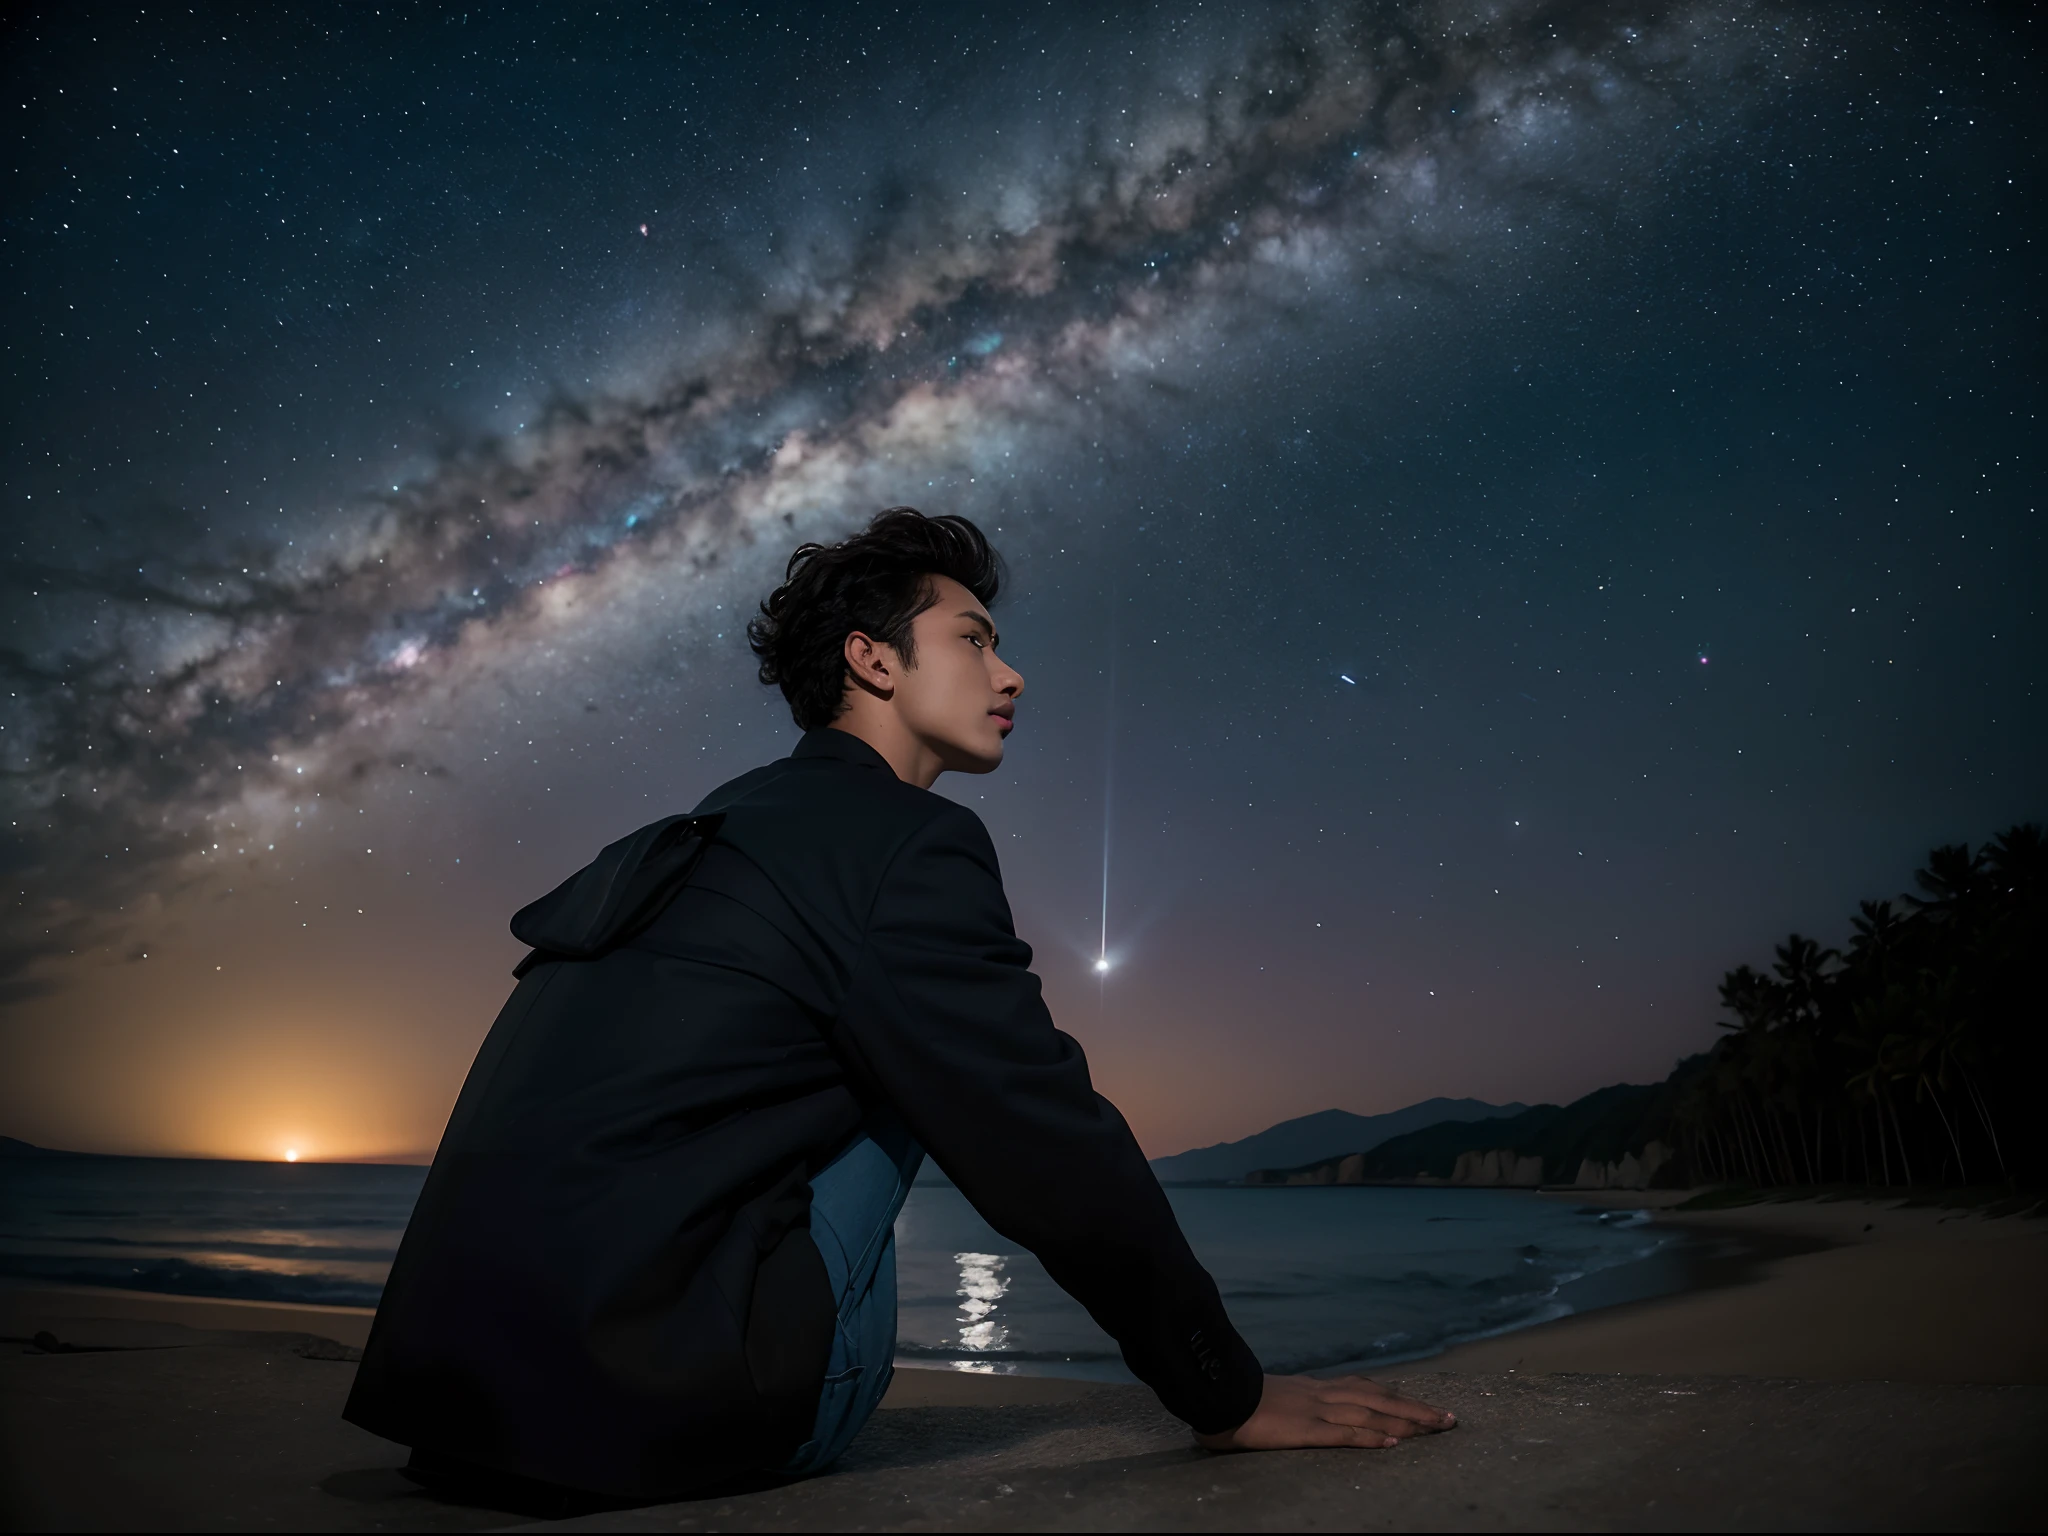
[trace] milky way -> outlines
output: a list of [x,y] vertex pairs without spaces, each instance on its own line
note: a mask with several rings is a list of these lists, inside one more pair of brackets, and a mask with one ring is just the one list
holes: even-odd
[[[1726,133],[1740,118],[1717,100],[1741,70],[1810,68],[1813,45],[1752,8],[1499,6],[1300,12],[1229,60],[1189,60],[1135,112],[1085,124],[1067,145],[980,173],[974,193],[951,200],[934,184],[896,215],[867,220],[849,257],[787,272],[752,314],[717,317],[726,342],[644,397],[558,397],[519,439],[470,442],[430,473],[360,507],[310,556],[257,545],[229,564],[156,559],[129,571],[17,566],[31,590],[114,599],[124,612],[112,643],[16,658],[29,713],[15,726],[17,793],[47,831],[32,841],[35,894],[77,923],[106,899],[84,873],[112,841],[174,863],[210,851],[221,829],[268,840],[292,795],[404,753],[402,719],[437,692],[462,688],[493,651],[535,647],[646,591],[647,573],[686,580],[765,528],[811,536],[936,475],[985,471],[1025,440],[1053,450],[1100,411],[1143,408],[1146,384],[1194,386],[1238,334],[1293,306],[1356,303],[1373,282],[1423,279],[1639,170],[1657,135],[1690,116]],[[45,909],[38,924],[51,942],[75,942],[74,928]],[[166,878],[129,858],[122,881]]]

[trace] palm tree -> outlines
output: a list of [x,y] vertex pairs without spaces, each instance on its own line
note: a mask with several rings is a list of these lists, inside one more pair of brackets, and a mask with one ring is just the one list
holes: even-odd
[[[1857,1000],[1851,1007],[1860,1033],[1844,1042],[1859,1051],[1861,1064],[1848,1080],[1848,1087],[1868,1094],[1877,1106],[1882,1149],[1885,1117],[1888,1112],[1908,1187],[1914,1182],[1903,1127],[1885,1085],[1906,1075],[1902,1067],[1902,1055],[1908,1048],[1914,1011],[1912,999],[1906,988],[1894,982],[1876,997]],[[1886,1183],[1890,1183],[1887,1165]]]
[[[1952,1157],[1957,1177],[1967,1180],[1976,1126],[2006,1180],[2034,1178],[2040,1154],[2027,1141],[2008,1164],[1999,1127],[2013,1118],[2004,1106],[2048,1077],[2048,989],[2041,966],[2048,955],[2048,838],[2037,823],[2011,826],[1979,848],[1957,843],[1934,848],[1915,875],[1915,894],[1860,904],[1842,953],[1795,932],[1778,945],[1768,970],[1737,965],[1720,982],[1724,1037],[1673,1104],[1674,1138],[1692,1147],[1692,1162],[1766,1185],[1851,1175],[1852,1158],[1860,1152],[1862,1177],[1892,1185],[1891,1153],[1897,1150],[1905,1183],[1914,1183],[1913,1155],[1939,1152],[1942,1177]],[[1832,1123],[1838,1157],[1830,1162],[1827,1133]],[[1879,1158],[1867,1155],[1873,1118]]]
[[2048,840],[2039,824],[2018,824],[1997,835],[1979,856],[1993,890],[2022,902],[2037,900],[2048,886]]
[[1986,890],[1981,856],[1973,856],[1967,844],[1942,845],[1931,850],[1925,867],[1915,872],[1915,882],[1927,897],[1905,897],[1917,910],[1937,920],[1946,920],[1975,902]]
[[1957,1003],[1958,973],[1953,968],[1939,979],[1930,971],[1922,971],[1918,989],[1912,999],[1911,1034],[1901,1038],[1898,1059],[1901,1075],[1913,1082],[1915,1102],[1931,1102],[1947,1131],[1962,1182],[1969,1183],[1966,1163],[1959,1138],[1942,1101],[1942,1090],[1948,1087],[1945,1054],[1942,1048],[1944,1038],[1959,1028]]
[[1852,919],[1853,936],[1847,958],[1850,969],[1880,975],[1887,963],[1904,946],[1909,934],[1909,920],[1897,912],[1889,900],[1875,901],[1865,900],[1860,903],[1858,916]]
[[[1929,1016],[1926,1048],[1934,1082],[1942,1089],[1949,1089],[1953,1081],[1960,1081],[1990,1143],[2003,1179],[2011,1179],[1990,1110],[1967,1065],[1977,1054],[1973,1020],[1957,1000],[1961,990],[1959,975],[1953,968],[1938,985],[1939,1004]],[[1956,1149],[1960,1165],[1962,1155],[1959,1142]]]
[[1812,1095],[1814,1074],[1821,1046],[1820,1024],[1833,988],[1834,972],[1829,969],[1840,961],[1838,953],[1794,932],[1776,950],[1775,972],[1781,983],[1775,1028],[1779,1037],[1778,1061],[1781,1091],[1790,1107],[1810,1182],[1818,1182],[1819,1143],[1822,1109],[1818,1100],[1813,1105],[1815,1123],[1813,1149],[1808,1151],[1804,1106]]

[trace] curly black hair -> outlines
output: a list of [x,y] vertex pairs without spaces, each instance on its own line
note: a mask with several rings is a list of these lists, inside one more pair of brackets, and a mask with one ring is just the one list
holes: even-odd
[[790,557],[783,582],[763,602],[746,629],[751,650],[760,660],[759,681],[780,687],[800,729],[826,727],[844,711],[848,672],[843,655],[846,636],[857,630],[895,649],[908,667],[916,665],[910,626],[936,599],[932,576],[955,579],[986,606],[994,603],[1004,578],[1003,562],[974,522],[956,515],[928,517],[912,507],[898,506],[879,512],[862,532],[836,544],[805,543]]

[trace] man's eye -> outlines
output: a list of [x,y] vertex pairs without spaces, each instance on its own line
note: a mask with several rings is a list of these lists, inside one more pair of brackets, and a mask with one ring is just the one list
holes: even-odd
[[979,648],[984,648],[985,642],[981,636],[974,634],[970,634],[967,638]]

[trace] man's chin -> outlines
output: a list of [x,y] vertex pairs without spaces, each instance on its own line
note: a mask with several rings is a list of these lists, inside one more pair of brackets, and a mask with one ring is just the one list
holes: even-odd
[[999,741],[993,748],[979,748],[972,750],[958,750],[950,756],[947,766],[948,771],[970,774],[988,774],[1002,765],[1004,754],[1004,744]]

